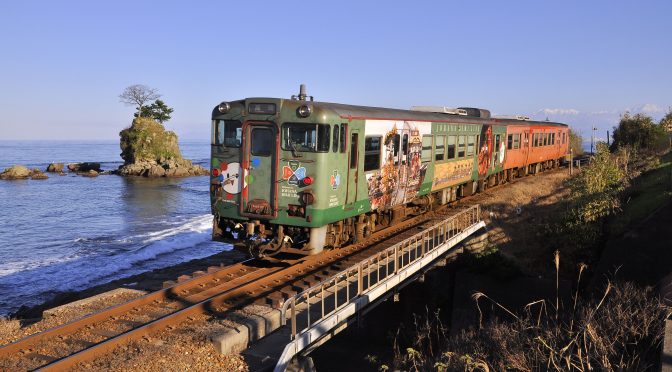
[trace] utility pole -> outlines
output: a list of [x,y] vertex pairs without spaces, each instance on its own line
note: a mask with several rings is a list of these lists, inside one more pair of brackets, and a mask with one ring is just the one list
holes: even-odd
[[594,153],[593,151],[594,145],[594,135],[597,128],[593,126],[591,132],[591,157]]
[[607,132],[607,145],[610,146],[610,135],[609,130],[605,131]]

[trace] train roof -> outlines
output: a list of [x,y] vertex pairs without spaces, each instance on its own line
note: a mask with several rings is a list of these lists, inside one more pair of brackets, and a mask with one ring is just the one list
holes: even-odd
[[483,118],[472,116],[408,110],[352,105],[324,102],[314,102],[321,108],[331,109],[343,118],[362,119],[406,120],[411,121],[423,121],[479,124],[484,122],[501,125],[538,125],[567,127],[567,124],[547,121],[520,120],[504,118]]

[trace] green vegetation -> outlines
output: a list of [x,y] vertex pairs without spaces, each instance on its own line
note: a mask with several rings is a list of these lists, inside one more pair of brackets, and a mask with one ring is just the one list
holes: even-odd
[[170,115],[174,110],[166,105],[162,100],[157,99],[155,102],[148,106],[141,107],[140,114],[141,117],[145,117],[152,118],[158,122],[162,124],[167,121],[171,119]]
[[569,141],[570,149],[572,149],[574,155],[581,155],[584,153],[583,148],[583,139],[581,135],[570,128],[569,131]]
[[622,235],[626,230],[637,224],[642,222],[654,211],[668,202],[672,199],[672,153],[669,152],[661,157],[651,157],[644,159],[642,166],[645,170],[640,176],[633,180],[632,185],[625,193],[623,197],[622,208],[622,212],[616,215],[610,225],[609,235],[613,237]]
[[121,156],[127,164],[137,163],[145,161],[163,163],[168,160],[173,159],[183,159],[178,144],[177,136],[174,132],[165,130],[163,126],[151,118],[139,117],[134,120],[131,126],[125,129],[120,132],[120,146],[122,151]]
[[632,147],[635,151],[642,150],[661,151],[669,146],[669,140],[663,121],[657,125],[651,117],[643,114],[630,115],[627,111],[622,117],[617,127],[614,127],[613,134],[613,142],[610,150],[615,151],[620,147]]

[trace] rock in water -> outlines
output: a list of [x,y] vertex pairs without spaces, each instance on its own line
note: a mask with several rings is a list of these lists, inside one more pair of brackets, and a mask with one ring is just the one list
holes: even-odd
[[74,163],[68,164],[68,170],[72,172],[80,172],[84,173],[88,172],[92,170],[93,170],[100,173],[101,169],[100,163],[90,162],[85,162],[81,163]]
[[184,177],[194,175],[207,175],[209,171],[200,166],[194,166],[191,161],[183,158],[179,149],[177,135],[171,131],[166,131],[163,125],[150,118],[141,117],[135,119],[130,127],[120,131],[120,140],[121,156],[124,160],[125,164],[118,169],[118,174],[126,176],[169,177]]
[[35,180],[39,180],[48,179],[49,177],[44,173],[38,169],[33,169],[31,172],[31,179]]
[[87,172],[83,172],[79,173],[81,176],[88,177],[96,177],[100,174],[98,172],[92,169]]
[[58,173],[62,172],[64,168],[64,164],[62,163],[50,163],[46,170],[47,172]]
[[0,175],[0,179],[10,180],[17,179],[25,179],[31,176],[31,170],[24,166],[20,165],[16,165],[5,169]]

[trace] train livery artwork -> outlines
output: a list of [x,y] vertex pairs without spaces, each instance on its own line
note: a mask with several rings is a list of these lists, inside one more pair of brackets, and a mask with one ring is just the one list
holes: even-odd
[[421,163],[422,149],[421,134],[426,134],[430,132],[430,125],[426,123],[421,123],[401,121],[366,120],[366,134],[365,151],[376,151],[380,153],[380,167],[374,171],[366,174],[368,193],[370,204],[370,210],[386,209],[409,202],[415,197],[424,179],[427,169],[427,163]]
[[289,99],[275,98],[252,98],[222,102],[212,112],[212,145],[210,191],[214,240],[243,242],[257,256],[268,256],[283,252],[306,255],[318,253],[326,248],[337,248],[365,238],[375,231],[393,225],[409,216],[420,214],[490,187],[558,166],[568,151],[568,128],[565,124],[533,121],[523,117],[491,117],[488,110],[473,108],[452,109],[439,106],[418,106],[405,110],[349,105],[314,101],[302,87],[300,94]]

